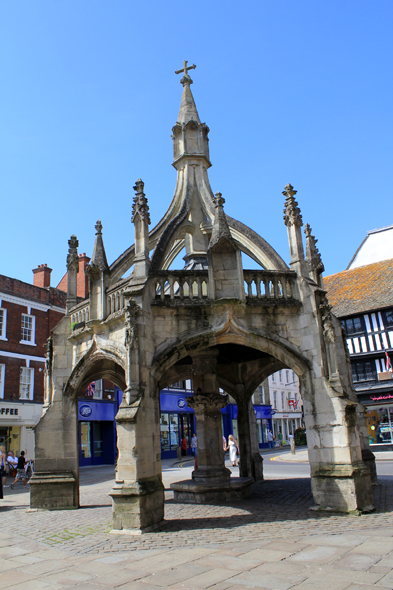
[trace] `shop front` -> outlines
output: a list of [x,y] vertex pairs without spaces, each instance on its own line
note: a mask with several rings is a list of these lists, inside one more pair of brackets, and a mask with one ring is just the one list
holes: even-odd
[[393,391],[381,390],[369,394],[358,394],[359,401],[365,406],[366,411],[365,415],[366,419],[370,446],[375,448],[393,450]]
[[109,464],[114,464],[116,457],[116,439],[115,418],[118,408],[118,404],[112,401],[96,400],[78,400],[79,439],[80,443],[79,450],[79,458],[81,466]]
[[173,392],[165,390],[160,393],[160,403],[161,407],[160,424],[161,446],[161,459],[172,458],[176,458],[178,453],[178,446],[180,450],[182,441],[185,437],[187,449],[181,450],[181,455],[191,455],[191,439],[196,430],[195,421],[195,417],[193,409],[188,406],[186,400],[184,393]]
[[6,401],[0,400],[0,445],[4,446],[7,452],[11,450],[16,456],[20,456],[20,451],[24,449],[27,459],[34,459],[34,432],[33,428],[38,422],[42,413],[42,404],[34,402],[10,401]]
[[292,412],[288,413],[280,412],[275,412],[273,423],[273,436],[276,441],[281,440],[284,444],[289,442],[290,435],[294,435],[296,429],[302,426],[303,423],[302,412]]
[[[272,430],[272,418],[274,413],[275,413],[270,405],[254,405],[253,407],[256,415],[258,438],[259,448],[268,448],[268,443],[267,434],[268,430]],[[222,430],[225,437],[228,441],[228,437],[231,433],[238,440],[237,413],[237,406],[234,404],[229,404],[221,410],[222,416]]]

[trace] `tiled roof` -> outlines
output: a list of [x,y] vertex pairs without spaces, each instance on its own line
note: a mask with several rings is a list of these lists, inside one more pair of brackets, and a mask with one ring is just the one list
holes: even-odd
[[383,261],[341,272],[324,278],[324,288],[327,290],[329,303],[333,306],[333,313],[338,317],[342,317],[393,306],[393,259]]

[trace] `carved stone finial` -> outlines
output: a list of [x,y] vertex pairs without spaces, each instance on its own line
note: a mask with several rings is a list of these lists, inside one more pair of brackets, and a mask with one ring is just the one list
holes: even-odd
[[318,249],[316,245],[318,241],[312,234],[311,226],[306,222],[304,232],[306,236],[306,260],[309,265],[311,276],[319,285],[320,283],[320,275],[325,271],[324,266]]
[[78,258],[78,253],[77,249],[79,245],[78,238],[73,234],[68,242],[69,248],[67,259],[66,263],[67,269],[69,271],[75,270],[74,271],[78,272],[79,265]]
[[297,191],[293,189],[292,185],[288,183],[285,187],[285,189],[282,194],[286,197],[284,212],[284,222],[286,226],[296,225],[300,227],[303,225],[302,218],[298,204],[294,197],[297,193]]
[[97,220],[97,222],[95,226],[96,231],[96,235],[101,234],[102,234],[102,230],[103,228],[102,224],[100,220]]
[[189,61],[183,61],[183,68],[175,71],[175,74],[179,74],[184,73],[183,77],[180,81],[180,82],[183,86],[186,84],[192,84],[193,82],[189,75],[188,76],[188,71],[192,69],[196,69],[196,65],[194,64],[191,66],[187,66],[188,62]]
[[214,203],[216,208],[220,207],[222,208],[225,202],[225,200],[222,196],[222,193],[216,191],[214,199]]
[[134,189],[136,194],[133,200],[132,212],[132,216],[131,220],[133,224],[137,214],[143,220],[147,219],[147,223],[150,224],[150,219],[148,202],[146,197],[143,191],[144,189],[144,182],[140,179],[138,179],[135,184]]

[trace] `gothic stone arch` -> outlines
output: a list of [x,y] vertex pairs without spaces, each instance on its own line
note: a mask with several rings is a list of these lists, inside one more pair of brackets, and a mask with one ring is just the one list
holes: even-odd
[[[177,185],[171,205],[161,221],[149,233],[150,215],[142,180],[136,182],[132,215],[135,243],[110,266],[106,261],[101,222],[96,224],[96,241],[88,270],[90,297],[78,304],[76,299],[78,239],[71,236],[67,261],[67,315],[55,329],[48,346],[45,411],[36,429],[36,471],[31,483],[31,505],[35,507],[78,507],[78,476],[76,450],[75,391],[91,374],[108,374],[124,388],[123,400],[117,416],[118,446],[120,454],[113,494],[113,529],[138,532],[158,527],[164,516],[164,493],[161,475],[159,415],[159,388],[185,374],[192,377],[195,390],[188,403],[195,409],[200,447],[199,466],[191,480],[173,485],[177,498],[195,502],[246,496],[254,479],[260,478],[262,467],[253,434],[249,397],[259,381],[280,367],[290,367],[300,376],[307,429],[313,495],[317,508],[348,512],[372,510],[371,471],[375,477],[373,456],[369,449],[362,408],[353,392],[347,353],[339,323],[330,310],[322,280],[323,264],[310,228],[306,225],[306,253],[301,233],[302,219],[292,185],[285,186],[284,220],[289,237],[290,267],[262,238],[224,213],[222,194],[211,192],[207,172],[210,165],[206,124],[201,124],[190,89],[191,80],[186,71],[182,81],[184,89],[178,120],[173,130],[174,166],[177,171]],[[222,460],[220,409],[226,402],[220,387],[234,395],[238,405],[241,469],[240,478],[231,478]],[[186,250],[186,270],[168,271],[168,265],[184,243]],[[242,250],[260,264],[260,270],[245,270],[242,265]],[[121,278],[133,264],[131,275]]]

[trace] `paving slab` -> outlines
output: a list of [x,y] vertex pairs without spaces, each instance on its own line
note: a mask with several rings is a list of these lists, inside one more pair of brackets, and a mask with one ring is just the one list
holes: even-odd
[[[206,588],[210,590],[243,590],[254,587],[268,590],[295,589],[303,590],[362,590],[393,587],[393,481],[381,479],[382,485],[374,490],[375,512],[359,517],[313,513],[308,510],[313,502],[309,478],[268,481],[255,485],[252,497],[244,501],[221,505],[194,505],[175,503],[168,492],[165,507],[165,520],[159,531],[135,537],[111,534],[111,500],[108,495],[113,483],[113,468],[93,468],[87,473],[82,469],[81,501],[84,507],[74,511],[28,512],[29,494],[22,490],[6,491],[6,498],[0,506],[0,515],[4,532],[0,532],[0,589],[46,590],[51,589],[105,590],[112,588],[127,590],[195,590]],[[169,479],[185,479],[181,469],[172,469]]]

